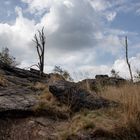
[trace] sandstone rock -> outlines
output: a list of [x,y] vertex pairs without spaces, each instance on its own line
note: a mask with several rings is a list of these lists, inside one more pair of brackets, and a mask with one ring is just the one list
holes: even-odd
[[96,80],[95,78],[96,83],[100,84],[102,86],[119,86],[127,82],[126,81],[126,80],[122,78],[110,77],[109,77],[106,75],[97,75],[95,76]]
[[109,86],[115,86],[117,87],[122,86],[122,85],[127,83],[127,82],[126,80],[122,78],[108,77],[108,75],[97,75],[96,74],[95,79],[85,79],[77,83],[78,86],[84,89],[86,89],[90,91],[94,91],[97,92],[104,88],[104,87]]
[[5,89],[0,89],[0,117],[11,116],[21,116],[27,114],[33,110],[33,106],[37,104],[38,102],[38,101],[35,95],[30,89],[21,87],[17,88],[19,87],[11,87],[7,89],[3,88]]

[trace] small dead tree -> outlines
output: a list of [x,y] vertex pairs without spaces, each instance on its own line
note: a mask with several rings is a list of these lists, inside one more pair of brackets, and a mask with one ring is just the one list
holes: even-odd
[[128,46],[127,35],[125,38],[125,43],[126,55],[126,61],[128,66],[131,79],[131,82],[133,82],[133,77],[130,63],[128,57]]
[[39,29],[38,32],[38,36],[36,33],[33,40],[34,43],[35,41],[36,47],[35,45],[39,59],[39,61],[38,65],[37,65],[40,71],[41,76],[42,75],[44,71],[44,56],[45,48],[46,38],[44,32],[44,26],[41,31]]
[[1,62],[5,65],[15,67],[20,64],[16,61],[16,58],[11,55],[9,50],[6,46],[5,49],[4,47],[0,53],[0,62]]
[[112,69],[111,72],[111,76],[115,78],[119,78],[120,76],[119,77],[119,72],[118,72],[114,69]]
[[57,73],[61,75],[65,80],[70,81],[72,82],[73,80],[70,74],[67,70],[63,70],[61,67],[56,65],[53,70],[54,73]]

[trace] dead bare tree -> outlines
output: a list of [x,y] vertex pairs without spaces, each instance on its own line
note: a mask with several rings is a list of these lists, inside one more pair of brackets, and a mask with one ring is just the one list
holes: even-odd
[[128,46],[127,35],[125,38],[125,43],[126,55],[126,61],[128,66],[131,79],[131,82],[133,82],[133,77],[130,63],[128,57]]
[[46,38],[44,32],[44,26],[41,31],[39,29],[38,32],[38,36],[36,33],[33,40],[35,42],[36,46],[35,45],[39,59],[39,61],[38,65],[37,65],[40,71],[41,76],[42,75],[44,71],[44,56],[45,48]]

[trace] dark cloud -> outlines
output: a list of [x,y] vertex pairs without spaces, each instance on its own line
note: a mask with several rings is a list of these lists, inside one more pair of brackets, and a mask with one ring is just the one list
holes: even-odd
[[94,11],[94,10],[88,2],[79,0],[75,1],[73,0],[71,1],[73,5],[72,7],[67,7],[64,5],[60,5],[55,7],[55,13],[58,19],[57,18],[57,23],[59,26],[57,30],[50,35],[48,37],[48,46],[49,46],[58,50],[63,51],[74,51],[78,50],[87,49],[87,47],[91,47],[89,48],[96,46],[96,40],[94,37],[96,33],[97,32],[102,29],[101,23],[101,19],[99,19],[99,17],[98,13]]

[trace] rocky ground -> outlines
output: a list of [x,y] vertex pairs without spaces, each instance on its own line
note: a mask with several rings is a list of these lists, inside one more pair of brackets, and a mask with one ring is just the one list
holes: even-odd
[[98,76],[94,80],[90,79],[77,83],[68,82],[64,80],[64,78],[57,74],[44,74],[43,77],[40,77],[37,71],[32,70],[30,71],[17,68],[9,67],[2,64],[0,66],[0,140],[93,140],[103,140],[116,139],[112,133],[108,133],[108,131],[104,131],[98,127],[103,120],[107,120],[102,125],[104,128],[112,125],[116,120],[108,117],[109,113],[105,113],[107,109],[111,110],[112,108],[116,108],[121,105],[119,102],[109,100],[102,97],[97,94],[105,85],[113,85],[117,86],[121,85],[126,82],[124,79],[118,78],[111,78],[102,75]]

